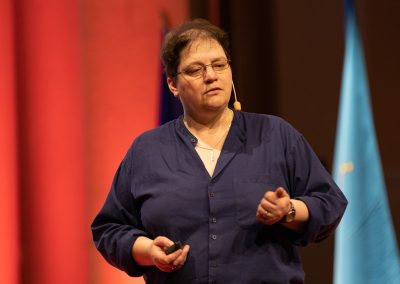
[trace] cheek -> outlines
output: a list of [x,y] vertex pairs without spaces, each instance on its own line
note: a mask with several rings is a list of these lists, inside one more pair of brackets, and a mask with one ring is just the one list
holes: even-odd
[[229,73],[228,71],[225,77],[224,75],[224,80],[226,84],[230,84],[232,81],[232,75],[231,70]]
[[203,91],[204,87],[204,84],[200,83],[192,82],[192,83],[185,85],[183,89],[181,90],[184,92],[192,95],[195,94],[199,94]]

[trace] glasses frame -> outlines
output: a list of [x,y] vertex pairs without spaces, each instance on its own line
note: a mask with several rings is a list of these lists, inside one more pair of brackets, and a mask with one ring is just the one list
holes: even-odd
[[[231,65],[231,60],[227,59],[224,59],[225,62],[226,60],[226,67],[220,70],[215,70],[215,67],[212,66],[215,65],[219,63],[221,63],[221,61],[219,60],[212,63],[203,65],[204,64],[197,64],[202,66],[202,72],[198,75],[194,76],[187,73],[189,71],[187,70],[183,70],[176,73],[175,77],[182,74],[190,78],[197,79],[204,77],[207,71],[207,67],[209,67],[210,65],[214,72],[219,73],[223,71],[228,69]],[[187,69],[189,67],[188,65]]]

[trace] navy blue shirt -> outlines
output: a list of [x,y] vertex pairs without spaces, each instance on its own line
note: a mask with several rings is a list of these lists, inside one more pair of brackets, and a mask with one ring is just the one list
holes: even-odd
[[[230,283],[303,283],[305,277],[296,246],[321,241],[333,232],[343,215],[347,201],[302,135],[286,122],[278,117],[241,112],[236,112],[212,177],[208,173],[195,148],[197,140],[186,128],[181,117],[143,134],[136,139],[123,160],[116,174],[107,199],[92,224],[94,242],[107,261],[132,276],[143,275],[147,283]],[[310,215],[305,232],[300,235],[279,224],[265,225],[256,220],[257,206],[267,190],[273,191],[280,186],[284,187],[292,198],[300,199],[307,205]],[[175,272],[165,273],[152,266],[139,266],[131,256],[132,246],[138,236],[146,236],[152,239],[160,235],[190,245],[190,250],[184,266]]]

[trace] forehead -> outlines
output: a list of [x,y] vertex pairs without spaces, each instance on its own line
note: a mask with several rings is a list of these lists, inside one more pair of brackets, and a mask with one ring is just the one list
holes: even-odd
[[180,56],[180,64],[189,64],[193,62],[204,62],[218,58],[226,58],[226,55],[222,47],[216,40],[209,38],[202,39],[198,39],[191,43],[185,48],[181,51]]

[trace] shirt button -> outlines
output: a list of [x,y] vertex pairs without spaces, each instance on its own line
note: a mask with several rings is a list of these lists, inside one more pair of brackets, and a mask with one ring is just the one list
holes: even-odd
[[208,195],[211,197],[214,197],[215,196],[214,192],[212,192]]
[[197,142],[195,138],[191,138],[190,140],[192,143],[196,143]]
[[211,237],[214,241],[215,240],[217,239],[217,235],[213,234],[212,233]]
[[217,221],[218,220],[214,217],[212,217],[211,220],[212,223],[216,223]]

